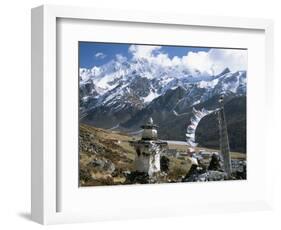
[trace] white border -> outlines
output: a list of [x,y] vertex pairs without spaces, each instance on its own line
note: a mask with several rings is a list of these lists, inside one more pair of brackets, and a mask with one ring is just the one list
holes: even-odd
[[[263,158],[256,152],[264,152],[264,146],[256,145],[257,142],[263,142],[263,135],[254,136],[255,129],[251,128],[257,125],[264,115],[263,110],[256,114],[264,104],[264,87],[263,83],[264,71],[264,41],[265,36],[263,30],[256,30],[234,29],[226,31],[222,28],[201,27],[197,28],[185,26],[160,27],[154,24],[131,23],[113,22],[109,23],[89,20],[58,19],[57,24],[57,107],[57,127],[60,132],[56,135],[60,147],[57,153],[60,160],[57,175],[60,179],[60,186],[57,190],[60,198],[57,203],[60,211],[65,212],[97,212],[106,208],[108,215],[114,215],[114,207],[132,209],[137,206],[138,211],[148,213],[147,208],[151,206],[156,207],[162,206],[161,212],[163,213],[171,206],[177,204],[185,207],[198,206],[212,202],[233,201],[252,201],[260,199],[263,195],[264,187],[261,181],[265,181],[263,170],[259,170],[264,165]],[[78,53],[78,41],[90,41],[132,43],[161,45],[165,44],[198,46],[219,47],[246,47],[249,58],[247,73],[248,88],[247,93],[247,116],[252,119],[247,119],[248,130],[247,147],[247,158],[249,159],[247,181],[224,183],[204,183],[199,185],[191,183],[177,184],[160,184],[148,186],[124,186],[79,188],[77,175],[78,169],[78,126],[78,93],[74,93],[79,87],[77,79]]]
[[[204,205],[192,205],[189,210],[178,204],[171,204],[171,212],[157,212],[157,210],[161,210],[161,206],[148,208],[149,212],[142,214],[136,210],[128,209],[110,216],[108,212],[104,211],[94,213],[90,212],[84,212],[79,214],[66,212],[56,212],[56,201],[57,197],[56,190],[56,121],[56,57],[56,18],[91,19],[98,20],[162,24],[171,26],[176,25],[186,25],[210,27],[222,27],[228,29],[237,28],[265,30],[266,39],[265,43],[266,53],[266,61],[265,65],[266,79],[264,79],[266,95],[267,109],[272,109],[274,104],[272,95],[273,73],[272,59],[273,55],[273,26],[271,20],[231,18],[223,17],[205,17],[148,13],[140,12],[129,12],[72,7],[52,6],[43,6],[32,10],[32,219],[42,224],[88,221],[120,218],[141,217],[171,215],[182,215],[190,213],[200,213],[205,212],[249,210],[263,209],[271,206],[271,175],[270,167],[266,168],[266,182],[265,195],[259,201],[223,202],[208,203],[208,206]],[[268,166],[270,166],[269,152],[267,152],[265,157]],[[269,122],[268,129],[272,127]]]

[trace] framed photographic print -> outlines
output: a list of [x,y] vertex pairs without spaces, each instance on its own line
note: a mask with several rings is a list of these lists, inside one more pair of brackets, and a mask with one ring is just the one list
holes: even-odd
[[[90,42],[81,41],[78,43],[79,53],[79,186],[118,185],[160,183],[170,183],[200,181],[237,180],[246,178],[246,111],[247,65],[247,49],[241,49],[158,45]],[[226,115],[224,111],[226,106]]]
[[[269,133],[272,127],[268,114],[274,103],[271,89],[273,82],[272,60],[273,56],[272,25],[271,20],[218,17],[200,17],[142,12],[126,12],[56,6],[42,6],[32,10],[32,219],[43,224],[159,216],[183,215],[196,213],[266,209],[271,207],[271,190],[270,145],[264,133]],[[255,132],[258,124],[260,132]]]

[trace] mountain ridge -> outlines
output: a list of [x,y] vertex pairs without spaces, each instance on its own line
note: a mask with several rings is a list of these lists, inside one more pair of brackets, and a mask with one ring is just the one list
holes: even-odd
[[[208,109],[218,106],[216,99],[219,95],[224,94],[227,101],[237,97],[239,101],[246,96],[246,79],[247,75],[246,71],[241,71],[231,72],[229,68],[225,68],[221,73],[214,76],[198,71],[194,77],[188,69],[179,68],[181,69],[160,66],[142,59],[129,62],[123,60],[119,60],[112,61],[100,67],[94,67],[91,69],[80,69],[80,122],[90,124],[101,128],[110,129],[114,129],[131,132],[139,130],[139,125],[146,121],[151,116],[159,126],[160,137],[164,132],[163,136],[171,139],[176,138],[184,134],[184,130],[192,107],[200,107],[204,105]],[[183,134],[170,136],[167,134],[169,130],[169,125],[176,122],[175,126],[182,125],[174,133],[178,132]]]

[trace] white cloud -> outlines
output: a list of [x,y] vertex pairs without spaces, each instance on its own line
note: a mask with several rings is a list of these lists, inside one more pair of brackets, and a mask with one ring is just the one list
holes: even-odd
[[227,67],[233,72],[241,70],[246,70],[247,68],[247,50],[227,49],[211,49],[209,53],[210,58],[213,62],[214,64],[214,69],[216,72],[220,72],[226,67]]
[[215,75],[221,73],[225,68],[229,68],[233,72],[247,69],[247,50],[229,49],[210,49],[209,51],[189,52],[184,56],[181,57],[175,56],[173,58],[169,58],[168,54],[161,52],[161,46],[132,45],[129,48],[129,52],[131,52],[133,56],[133,59],[143,58],[148,60],[149,62],[157,64],[164,67],[171,67],[176,66],[188,69],[192,74],[196,75],[198,72],[210,74],[210,75],[215,74]]
[[137,59],[142,58],[148,60],[149,62],[158,64],[162,66],[170,66],[172,65],[172,61],[169,57],[168,54],[161,52],[161,46],[157,46],[141,45],[131,45],[129,48],[129,52],[131,52],[133,56],[133,59]]
[[157,51],[161,49],[161,46],[157,46],[139,45],[131,45],[129,48],[129,50],[132,54],[134,59],[135,58],[146,58],[148,59],[154,56]]
[[191,72],[195,72],[199,70],[201,72],[206,72],[210,74],[212,74],[212,66],[213,64],[209,57],[209,52],[199,51],[201,52],[190,52],[185,56],[182,57],[182,61],[183,65],[187,66],[189,68]]
[[95,58],[103,59],[107,56],[105,54],[101,52],[97,52],[95,55]]
[[120,63],[127,61],[127,58],[124,56],[120,54],[116,54],[116,56],[115,56],[117,61],[122,62]]
[[161,53],[159,53],[159,54],[151,58],[152,60],[153,61],[163,66],[169,66],[173,65],[172,61],[167,54]]
[[202,72],[206,72],[210,74],[217,74],[221,73],[224,69],[228,67],[230,71],[234,72],[247,69],[247,50],[223,49],[211,49],[207,52],[202,51],[198,52],[190,52],[182,58],[183,63],[191,70],[198,70]]
[[183,64],[182,63],[182,59],[177,56],[174,56],[172,60],[171,59],[172,65],[174,65],[175,66]]

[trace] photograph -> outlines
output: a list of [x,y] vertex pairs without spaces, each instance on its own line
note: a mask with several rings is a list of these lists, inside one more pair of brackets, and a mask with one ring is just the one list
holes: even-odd
[[79,119],[78,123],[79,187],[119,185],[174,183],[243,180],[247,179],[247,58],[248,51],[246,48],[196,46],[165,44],[143,44],[85,41],[79,41],[77,46],[78,52],[78,64],[77,68],[78,76]]

